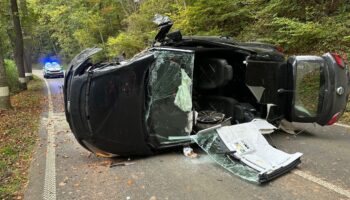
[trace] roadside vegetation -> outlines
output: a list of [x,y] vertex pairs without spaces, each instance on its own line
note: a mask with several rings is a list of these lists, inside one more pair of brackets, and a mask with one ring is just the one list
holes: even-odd
[[[17,93],[11,96],[11,100],[12,110],[0,110],[0,199],[15,199],[22,195],[23,190],[28,178],[28,168],[30,163],[34,145],[38,137],[37,133],[39,126],[39,122],[45,100],[43,90],[44,86],[42,81],[34,76],[34,79],[28,83],[28,90]],[[8,70],[12,70],[12,67],[9,67]]]
[[12,94],[15,94],[21,91],[20,87],[18,83],[18,75],[15,62],[12,60],[6,59],[5,62],[5,72],[7,76],[7,82],[10,90]]
[[341,118],[340,117],[339,123],[344,123],[342,124],[350,125],[350,101],[347,105],[345,112]]
[[283,47],[287,54],[308,54],[313,53],[320,54],[330,51],[335,51],[345,55],[349,55],[350,45],[350,0],[323,1],[315,0],[308,1],[304,0],[249,0],[245,1],[233,0],[123,0],[116,1],[110,0],[59,0],[55,1],[39,0],[28,0],[31,15],[38,23],[33,35],[37,44],[33,55],[39,57],[38,51],[49,51],[60,55],[62,59],[68,61],[78,52],[88,47],[97,46],[105,48],[105,56],[112,58],[124,52],[129,57],[150,45],[157,31],[156,26],[151,22],[156,13],[170,16],[174,23],[174,29],[180,29],[184,35],[214,35],[229,36],[236,40],[243,41],[258,41],[271,43]]

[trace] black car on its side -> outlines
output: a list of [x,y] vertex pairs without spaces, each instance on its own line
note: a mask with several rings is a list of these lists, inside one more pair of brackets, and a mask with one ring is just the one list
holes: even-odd
[[151,48],[122,63],[110,62],[93,63],[91,57],[102,49],[96,48],[86,49],[72,60],[66,74],[64,86],[64,95],[66,118],[76,138],[82,146],[95,153],[106,155],[150,155],[156,150],[181,144],[186,141],[172,140],[171,137],[187,136],[219,124],[235,124],[248,122],[256,118],[266,119],[277,126],[283,118],[291,122],[316,123],[323,126],[335,123],[343,113],[349,96],[349,70],[343,59],[336,53],[327,53],[321,56],[292,56],[286,59],[280,51],[272,45],[257,43],[239,43],[225,37],[216,37],[182,36],[181,31],[169,32],[173,22],[164,19],[158,22],[160,29]]

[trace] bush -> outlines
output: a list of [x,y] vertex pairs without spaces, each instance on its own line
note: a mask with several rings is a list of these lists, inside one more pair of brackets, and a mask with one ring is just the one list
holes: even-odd
[[5,59],[5,73],[6,71],[7,80],[10,90],[11,93],[16,93],[20,91],[20,89],[18,79],[18,74],[16,66],[14,61],[12,60]]
[[137,36],[137,35],[130,34],[126,33],[122,32],[124,33],[120,33],[117,37],[112,37],[108,38],[107,44],[108,52],[109,57],[115,57],[119,55],[123,52],[125,52],[128,58],[139,52],[147,46],[148,45],[144,43],[143,38],[140,37],[141,34]]

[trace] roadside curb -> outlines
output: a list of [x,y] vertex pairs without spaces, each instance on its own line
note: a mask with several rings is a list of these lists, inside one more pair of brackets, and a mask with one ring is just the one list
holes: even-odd
[[336,126],[338,126],[346,128],[350,128],[350,126],[348,125],[343,124],[339,123],[335,123]]

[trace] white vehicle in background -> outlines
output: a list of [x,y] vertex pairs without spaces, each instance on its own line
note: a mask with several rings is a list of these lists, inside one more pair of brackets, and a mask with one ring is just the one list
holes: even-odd
[[60,78],[64,78],[64,71],[61,65],[56,62],[46,62],[43,68],[43,74],[44,78],[56,78],[56,77]]

